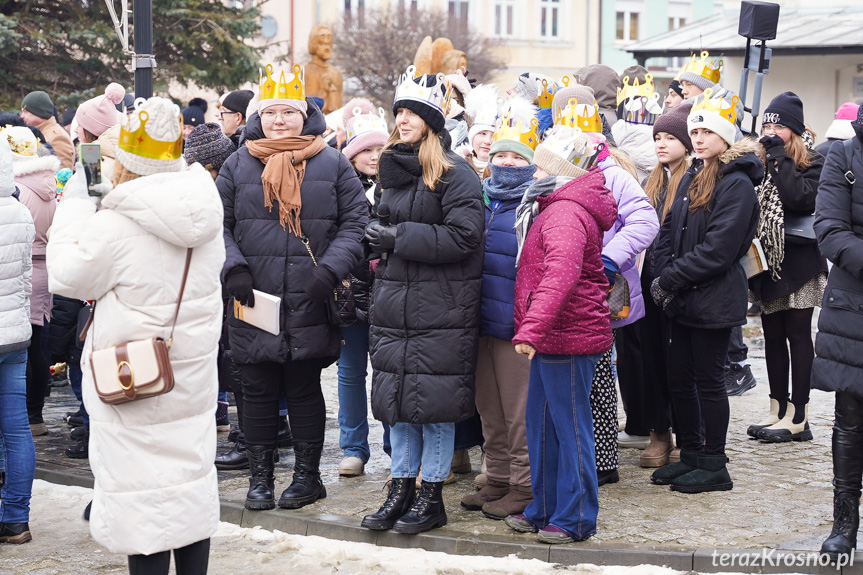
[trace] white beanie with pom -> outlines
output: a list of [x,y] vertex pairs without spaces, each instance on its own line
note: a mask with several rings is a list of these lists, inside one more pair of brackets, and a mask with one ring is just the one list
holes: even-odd
[[141,97],[135,101],[135,112],[131,114],[122,128],[116,155],[117,160],[128,170],[138,175],[145,176],[163,172],[181,171],[187,166],[182,156],[182,119],[180,108],[168,99],[156,97],[145,100]]

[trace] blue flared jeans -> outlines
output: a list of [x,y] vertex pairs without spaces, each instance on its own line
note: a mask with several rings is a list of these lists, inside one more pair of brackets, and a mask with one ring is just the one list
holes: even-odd
[[526,408],[526,429],[532,484],[533,500],[523,512],[531,522],[540,529],[552,525],[564,530],[576,540],[583,540],[595,533],[598,510],[598,491],[592,418],[589,395],[596,365],[602,355],[558,355],[537,353],[531,362],[530,377]]

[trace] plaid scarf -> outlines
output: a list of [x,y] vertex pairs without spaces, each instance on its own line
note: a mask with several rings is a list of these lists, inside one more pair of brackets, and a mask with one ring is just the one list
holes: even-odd
[[[762,182],[756,189],[759,201],[760,211],[756,234],[760,241],[764,250],[771,276],[774,282],[779,280],[785,253],[785,240],[784,209],[776,185],[772,177],[769,167],[766,167],[765,176]],[[804,131],[803,139],[807,149],[811,150],[814,142],[810,131]]]
[[569,177],[557,176],[548,176],[535,182],[525,191],[520,204],[516,210],[516,218],[515,229],[518,248],[516,258],[516,266],[520,258],[524,242],[531,226],[539,210],[539,205],[536,200],[540,197],[546,197],[573,179]]

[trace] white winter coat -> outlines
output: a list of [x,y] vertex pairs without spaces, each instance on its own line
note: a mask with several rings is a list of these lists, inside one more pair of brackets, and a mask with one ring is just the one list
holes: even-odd
[[[68,197],[58,207],[49,239],[47,259],[51,292],[77,299],[97,300],[94,322],[88,334],[82,358],[83,398],[91,419],[89,457],[95,480],[90,526],[92,537],[114,554],[148,554],[179,548],[210,537],[217,528],[220,508],[214,457],[216,448],[215,412],[218,387],[216,366],[222,307],[219,275],[225,259],[222,204],[210,174],[197,164],[182,172],[160,173],[121,184],[105,197],[97,214],[91,202]],[[159,336],[167,339],[179,292],[187,247],[195,248],[170,353],[176,387],[165,395],[114,406],[103,403],[96,394],[89,364],[91,352],[127,341]]]
[[648,176],[657,163],[652,125],[633,124],[621,119],[611,126],[611,132],[617,147],[629,156],[636,168],[639,182],[643,181]]
[[11,195],[16,191],[13,181],[11,151],[4,141],[0,147],[0,354],[8,353],[29,347],[32,331],[30,320],[30,299],[32,287],[32,246],[35,236],[35,228],[31,214],[27,208]]

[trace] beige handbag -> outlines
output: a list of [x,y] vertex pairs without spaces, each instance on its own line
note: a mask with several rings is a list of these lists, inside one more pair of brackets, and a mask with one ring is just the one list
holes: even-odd
[[[178,301],[167,342],[159,337],[127,342],[105,349],[94,351],[89,359],[97,393],[102,401],[109,404],[118,404],[151,397],[169,392],[174,387],[174,379],[169,357],[169,352],[191,261],[192,249],[188,248]],[[92,322],[96,303],[91,308],[90,316],[79,337],[83,341]]]

